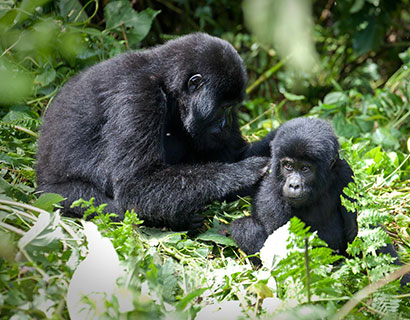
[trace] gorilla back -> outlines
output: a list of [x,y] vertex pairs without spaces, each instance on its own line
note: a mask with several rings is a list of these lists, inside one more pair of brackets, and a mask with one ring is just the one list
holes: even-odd
[[121,215],[127,210],[134,209],[149,226],[167,226],[177,230],[198,228],[202,223],[202,218],[194,213],[211,201],[223,199],[242,190],[251,189],[262,177],[267,162],[265,156],[269,156],[269,143],[273,134],[251,145],[244,140],[240,133],[235,110],[231,107],[243,99],[246,85],[246,74],[242,60],[232,46],[225,41],[200,33],[185,36],[149,50],[125,53],[96,65],[72,78],[55,98],[44,116],[40,134],[36,165],[38,190],[59,193],[68,199],[63,203],[65,213],[81,217],[82,211],[78,208],[70,208],[71,202],[79,198],[88,199],[95,197],[97,203],[107,203],[106,211]]

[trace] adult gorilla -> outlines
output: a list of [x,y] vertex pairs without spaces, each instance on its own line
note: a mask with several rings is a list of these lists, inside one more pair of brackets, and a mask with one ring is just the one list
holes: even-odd
[[120,220],[126,210],[134,209],[145,223],[152,226],[167,226],[175,230],[194,229],[202,226],[202,217],[195,213],[207,203],[229,197],[239,192],[249,191],[261,178],[266,170],[269,144],[273,134],[258,142],[249,145],[242,137],[238,126],[236,112],[231,107],[243,99],[246,85],[246,76],[244,64],[234,48],[228,42],[200,33],[185,36],[149,50],[126,53],[96,65],[72,78],[55,98],[44,116],[39,142],[36,167],[38,190],[59,193],[68,199],[63,203],[65,213],[76,216],[82,216],[82,209],[69,207],[73,201],[80,198],[88,199],[95,196],[97,203],[107,203],[106,211],[120,213]]

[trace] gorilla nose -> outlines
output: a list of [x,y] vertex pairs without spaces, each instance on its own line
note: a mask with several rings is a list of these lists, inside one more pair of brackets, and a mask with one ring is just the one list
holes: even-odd
[[290,189],[296,192],[300,191],[301,186],[299,185],[301,184],[295,183],[290,183],[289,186]]
[[288,198],[292,198],[292,199],[301,197],[303,194],[302,185],[296,181],[292,182],[290,182],[285,189],[285,194]]

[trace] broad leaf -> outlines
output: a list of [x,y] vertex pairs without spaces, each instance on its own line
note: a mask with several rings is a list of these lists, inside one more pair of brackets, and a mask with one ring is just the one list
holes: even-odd
[[35,201],[33,205],[41,209],[48,211],[53,211],[55,205],[64,200],[64,199],[65,198],[58,194],[52,193],[47,193],[43,194]]
[[128,1],[112,1],[107,4],[104,9],[104,13],[106,20],[106,24],[107,28],[121,35],[125,33],[131,47],[135,47],[142,40],[143,40],[150,30],[152,22],[155,17],[160,11],[156,11],[149,8],[138,13],[138,12],[132,9]]

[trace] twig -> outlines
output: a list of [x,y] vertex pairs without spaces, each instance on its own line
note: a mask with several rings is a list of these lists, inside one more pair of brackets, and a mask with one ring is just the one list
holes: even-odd
[[340,320],[344,318],[348,315],[350,311],[352,311],[357,304],[366,297],[379,289],[385,285],[397,279],[403,275],[410,272],[410,263],[393,272],[388,275],[384,278],[376,282],[372,283],[355,294],[353,296],[332,318],[332,320]]
[[180,15],[183,14],[183,10],[177,7],[170,2],[168,1],[162,0],[158,0],[158,2],[159,2],[171,10]]
[[330,9],[333,4],[336,1],[334,0],[329,0],[321,14],[318,21],[321,23],[328,17],[330,13]]
[[124,25],[123,21],[120,26],[122,33],[125,43],[125,46],[128,51],[129,47],[129,46],[127,37],[124,26]]
[[33,137],[38,138],[38,134],[36,133],[31,130],[21,126],[15,125],[12,126],[12,127],[17,130],[25,133]]
[[244,297],[240,291],[239,292],[239,287],[238,289],[235,293],[235,294],[238,298],[239,301],[241,305],[243,310],[246,312],[250,319],[256,319],[256,314],[257,310],[256,307],[254,313],[251,312],[247,307],[246,301]]
[[9,47],[0,55],[0,57],[2,57],[10,51],[13,47],[17,45],[21,38],[21,35],[19,35],[19,38]]
[[259,115],[255,118],[241,127],[240,129],[242,130],[246,127],[251,125],[251,124],[255,122],[265,115],[272,111],[273,111],[273,110],[276,106],[277,105],[272,103],[270,108],[265,111],[261,114]]
[[39,213],[46,212],[48,212],[44,210],[30,205],[18,202],[6,200],[0,199],[0,204],[3,204],[11,206],[15,206],[20,207],[25,209],[34,211]]
[[288,58],[285,58],[280,61],[272,67],[266,71],[253,83],[246,89],[246,94],[250,94],[253,90],[261,84],[268,79],[282,67]]

